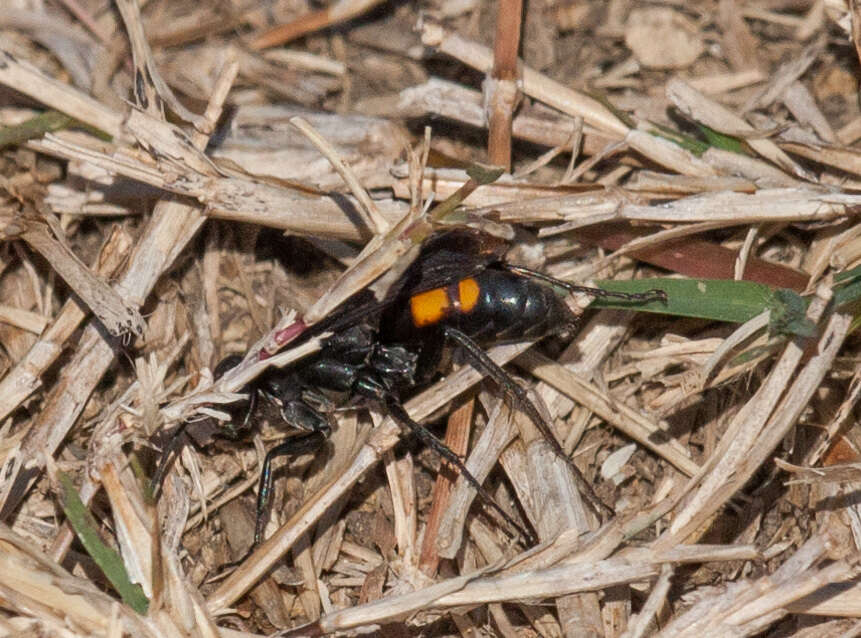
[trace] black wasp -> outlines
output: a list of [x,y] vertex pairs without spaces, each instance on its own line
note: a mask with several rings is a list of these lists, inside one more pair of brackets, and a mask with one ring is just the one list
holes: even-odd
[[[486,355],[482,346],[535,339],[572,329],[578,320],[554,288],[640,302],[666,298],[663,291],[655,290],[639,294],[616,293],[571,284],[528,269],[506,263],[503,259],[508,243],[477,231],[461,229],[436,233],[423,243],[418,256],[391,288],[383,301],[354,299],[310,332],[333,331],[318,353],[285,370],[270,369],[248,389],[248,404],[233,406],[233,431],[249,427],[261,400],[277,406],[283,421],[301,432],[274,446],[265,457],[258,490],[256,541],[260,541],[272,485],[271,463],[275,457],[315,451],[324,443],[332,428],[330,417],[335,408],[349,403],[372,402],[413,432],[456,467],[490,505],[523,534],[523,530],[488,497],[457,456],[423,426],[413,420],[403,408],[401,397],[406,390],[430,381],[439,371],[450,347],[460,347],[469,363],[493,380],[536,425],[559,455],[576,471],[524,389]],[[222,373],[242,360],[237,355],[220,362],[215,374]],[[577,472],[584,488],[591,491]]]

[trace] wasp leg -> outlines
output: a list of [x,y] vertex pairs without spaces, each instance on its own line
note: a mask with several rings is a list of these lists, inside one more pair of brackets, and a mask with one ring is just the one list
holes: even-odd
[[[209,425],[200,429],[197,424],[201,421],[191,423],[186,421],[179,424],[164,449],[158,466],[150,482],[150,489],[154,497],[158,495],[165,477],[185,446],[192,440],[198,445],[206,445],[215,435],[237,440],[250,428],[251,420],[258,403],[258,391],[253,385],[244,387],[243,392],[248,392],[248,399],[233,406],[224,406],[231,418],[228,427],[221,427],[216,424],[214,419],[204,419]],[[215,377],[220,378],[225,372],[241,362],[242,356],[232,355],[222,360],[215,369]],[[193,433],[188,431],[191,425],[195,426]]]
[[177,426],[164,446],[162,454],[157,467],[150,481],[150,490],[154,498],[159,494],[162,484],[170,469],[185,447],[189,442],[199,447],[207,446],[215,437],[223,437],[234,441],[241,438],[245,430],[250,427],[251,417],[256,405],[256,392],[252,392],[249,402],[239,428],[232,427],[232,420],[228,427],[223,427],[215,419],[210,417],[197,421],[184,421]]
[[665,291],[658,289],[654,289],[639,293],[628,293],[609,291],[603,289],[578,285],[552,277],[542,272],[523,267],[505,263],[504,268],[511,272],[539,280],[562,288],[571,293],[584,293],[594,297],[615,298],[632,301],[646,302],[651,301],[667,302],[667,296]]
[[175,429],[168,442],[164,447],[159,463],[149,483],[149,489],[154,499],[158,496],[165,477],[175,461],[189,441],[189,437],[186,431],[186,422],[182,422]]
[[517,383],[481,349],[481,347],[466,334],[454,328],[445,326],[443,330],[444,335],[463,348],[471,363],[477,370],[493,379],[511,401],[526,414],[546,439],[557,456],[564,460],[572,470],[581,489],[593,507],[611,516],[615,512],[600,499],[569,456],[565,452],[556,438],[550,425],[542,416],[523,388]]
[[367,375],[359,378],[355,390],[362,396],[379,402],[400,425],[409,429],[418,437],[420,441],[432,449],[444,459],[453,465],[486,503],[499,513],[501,517],[531,545],[537,542],[536,537],[521,526],[497,504],[454,452],[424,426],[412,419],[403,406],[398,397],[384,387],[380,381],[372,376]]
[[454,466],[469,484],[476,490],[477,494],[503,518],[530,546],[537,543],[536,537],[517,522],[497,504],[481,484],[466,467],[460,458],[447,446],[425,427],[412,419],[397,399],[390,395],[385,400],[385,406],[392,417],[400,424],[410,429],[419,439],[423,443],[432,449],[444,459]]
[[266,454],[261,471],[258,487],[256,510],[256,521],[254,543],[256,547],[262,540],[264,529],[268,521],[269,505],[273,481],[271,466],[273,460],[278,457],[287,455],[296,456],[303,454],[315,452],[324,444],[327,438],[327,433],[323,431],[313,431],[288,438],[272,448]]

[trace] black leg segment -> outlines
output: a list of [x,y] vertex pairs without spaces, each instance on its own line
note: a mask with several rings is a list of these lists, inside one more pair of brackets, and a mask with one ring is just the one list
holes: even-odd
[[493,379],[515,406],[526,414],[546,439],[555,453],[568,464],[585,495],[592,505],[610,516],[614,514],[613,510],[601,501],[572,460],[564,451],[555,436],[550,425],[542,416],[524,389],[499,366],[468,336],[455,328],[447,326],[443,328],[445,336],[462,347],[470,362],[478,371]]
[[315,452],[323,446],[327,438],[327,433],[320,431],[314,431],[290,437],[270,449],[266,455],[262,467],[259,481],[256,508],[256,522],[254,544],[258,545],[262,539],[265,526],[268,521],[269,507],[273,481],[271,466],[273,459],[282,456],[297,456],[303,454]]

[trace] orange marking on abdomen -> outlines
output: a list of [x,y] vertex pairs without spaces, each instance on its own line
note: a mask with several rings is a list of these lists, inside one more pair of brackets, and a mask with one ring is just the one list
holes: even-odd
[[415,327],[419,328],[434,324],[443,319],[448,313],[451,306],[451,302],[446,288],[437,288],[413,295],[410,299],[411,316]]
[[459,307],[461,312],[468,313],[472,311],[476,305],[479,299],[480,287],[478,282],[472,277],[462,280],[458,284],[458,291]]

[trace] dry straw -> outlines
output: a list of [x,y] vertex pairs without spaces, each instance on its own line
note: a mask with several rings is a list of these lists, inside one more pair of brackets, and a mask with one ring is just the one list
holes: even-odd
[[[0,177],[0,419],[3,471],[0,483],[0,635],[260,636],[281,629],[292,635],[375,629],[441,634],[640,636],[857,635],[861,603],[856,505],[859,463],[855,414],[861,390],[852,306],[835,306],[837,273],[857,266],[861,119],[857,103],[858,10],[853,3],[717,3],[717,7],[589,2],[544,9],[505,3],[443,3],[422,13],[356,0],[297,15],[285,4],[225,8],[224,3],[117,0],[114,12],[98,2],[64,0],[65,14],[20,4],[0,14],[0,123],[13,129],[47,108],[75,120],[3,151]],[[455,219],[511,238],[511,259],[574,280],[655,276],[745,279],[807,293],[807,336],[781,334],[772,313],[752,314],[741,326],[715,322],[708,314],[674,318],[574,305],[582,324],[568,342],[495,344],[487,355],[514,373],[557,429],[560,443],[616,513],[602,520],[591,510],[572,474],[523,415],[467,364],[403,398],[414,420],[448,420],[446,439],[507,512],[537,533],[539,545],[527,548],[477,497],[467,481],[443,470],[431,489],[426,474],[438,459],[407,443],[398,424],[372,407],[333,413],[337,427],[326,450],[279,470],[273,519],[261,546],[249,547],[255,521],[248,502],[272,427],[235,443],[184,448],[153,503],[139,473],[162,432],[229,419],[253,378],[312,356],[328,333],[276,351],[361,289],[381,291],[406,267],[433,201],[474,188],[462,166],[487,158],[511,170],[471,193]],[[120,552],[122,567],[150,602],[145,615],[117,596],[54,505],[63,492],[69,476],[101,539]],[[225,354],[242,353],[242,362],[216,381],[212,369]],[[495,43],[478,28],[490,14],[499,18]]]

